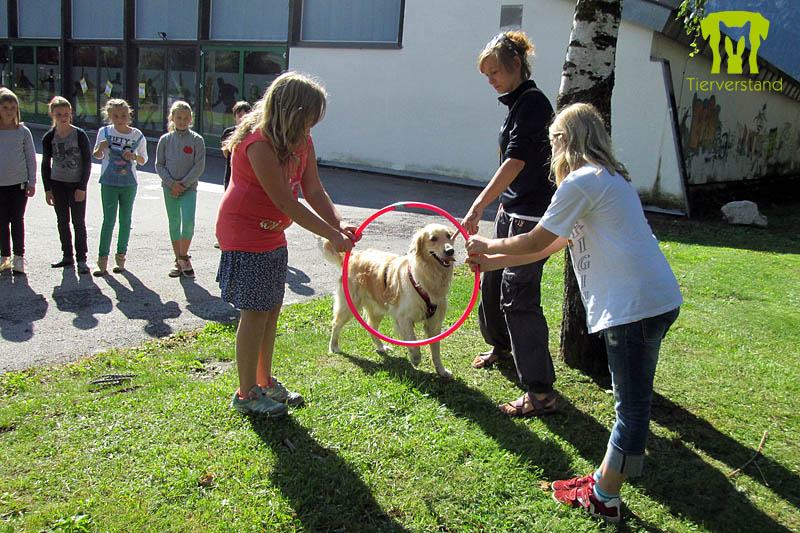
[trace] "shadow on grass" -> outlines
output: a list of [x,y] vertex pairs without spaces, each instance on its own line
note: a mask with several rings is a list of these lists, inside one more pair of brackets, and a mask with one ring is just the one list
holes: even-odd
[[411,382],[415,388],[444,405],[455,415],[478,425],[486,435],[496,441],[499,446],[529,460],[544,470],[544,475],[549,479],[561,479],[570,472],[570,458],[557,444],[543,440],[511,419],[502,415],[497,411],[495,402],[490,397],[458,380],[443,380],[428,372],[415,369],[405,357],[384,356],[383,362],[377,362],[343,353],[341,355],[359,367],[367,374],[385,372],[400,382]]
[[[629,479],[630,483],[640,488],[651,498],[667,506],[672,514],[702,525],[710,531],[725,533],[733,531],[786,532],[790,530],[756,507],[734,487],[726,474],[706,463],[698,453],[688,447],[687,442],[717,460],[731,466],[731,471],[745,463],[756,451],[717,431],[711,424],[655,392],[652,410],[653,421],[679,434],[679,438],[669,439],[649,433],[646,464],[642,477]],[[559,409],[566,416],[542,418],[550,430],[572,444],[583,457],[598,465],[602,462],[610,433],[608,429],[560,396]],[[762,456],[757,461],[770,481],[770,489],[794,505],[798,507],[798,490],[791,488],[800,486],[800,479],[781,465]],[[628,509],[627,518],[618,531],[636,531],[642,527],[650,531],[660,531]],[[606,389],[611,387],[610,378],[594,379],[595,384]],[[569,475],[582,475],[586,472],[574,472]]]
[[[271,476],[272,481],[289,501],[304,531],[331,531],[402,532],[407,531],[386,513],[375,500],[369,489],[341,456],[334,451],[319,444],[309,433],[308,429],[289,416],[282,419],[270,420],[250,418],[252,428],[265,444],[272,448],[277,458],[277,464]],[[295,450],[287,445],[287,440]]]
[[[715,430],[711,425],[661,396],[656,394],[653,411],[655,421],[681,434],[682,440],[669,440],[650,434],[648,450],[649,456],[643,477],[631,481],[651,497],[669,507],[673,515],[701,524],[711,531],[726,533],[733,531],[784,532],[790,531],[753,505],[732,486],[726,475],[704,462],[702,458],[687,446],[689,442],[735,468],[744,464],[754,451]],[[497,413],[494,400],[459,381],[431,380],[431,374],[413,368],[405,358],[387,357],[380,363],[347,354],[341,354],[369,374],[383,371],[399,380],[409,380],[416,388],[445,405],[457,416],[467,419],[481,427],[482,431],[505,449],[529,460],[541,468],[546,479],[555,480],[586,474],[570,470],[570,457],[557,445],[546,442],[511,420]],[[559,394],[559,414],[541,418],[551,432],[571,443],[584,458],[598,465],[602,462],[611,431]],[[796,506],[798,501],[796,491],[788,487],[799,486],[797,477],[776,462],[770,462],[763,470],[765,476],[771,475],[776,485],[772,489]],[[618,527],[618,531],[661,530],[627,509],[625,521]],[[515,383],[517,378],[513,367],[500,365],[501,372]]]

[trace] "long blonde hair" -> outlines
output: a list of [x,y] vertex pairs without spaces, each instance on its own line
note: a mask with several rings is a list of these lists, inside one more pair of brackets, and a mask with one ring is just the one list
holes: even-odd
[[271,144],[281,164],[287,163],[291,156],[293,147],[304,142],[306,128],[315,124],[324,117],[326,106],[326,93],[323,87],[313,80],[301,74],[289,71],[276,78],[270,85],[263,96],[255,105],[253,110],[244,117],[234,132],[223,145],[222,150],[232,153],[247,135],[255,131],[260,131]]
[[9,89],[4,87],[0,87],[0,103],[11,101],[16,105],[17,109],[16,123],[15,126],[17,127],[21,124],[21,120],[20,107],[18,98],[14,92]]
[[551,160],[551,172],[557,187],[570,172],[588,164],[604,168],[610,173],[618,173],[630,182],[628,171],[624,165],[615,159],[613,154],[611,138],[606,129],[601,116],[591,104],[577,103],[563,108],[556,116],[549,128],[551,142],[558,137],[562,138],[563,147],[557,150],[554,144]]
[[535,48],[526,34],[522,31],[506,31],[495,36],[485,47],[478,57],[478,66],[481,71],[483,63],[490,57],[495,58],[498,62],[506,71],[511,72],[517,67],[513,59],[518,58],[520,61],[520,74],[523,81],[529,79],[531,75],[531,66],[528,56],[533,56]]
[[171,132],[175,131],[175,126],[173,120],[173,115],[176,110],[183,110],[188,112],[191,116],[193,121],[194,117],[193,112],[190,105],[185,101],[181,100],[177,100],[170,106],[169,114],[168,131]]

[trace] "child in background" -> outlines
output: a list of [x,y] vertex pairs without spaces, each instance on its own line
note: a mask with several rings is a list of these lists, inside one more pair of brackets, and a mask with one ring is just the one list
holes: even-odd
[[169,224],[169,232],[175,257],[174,267],[169,273],[169,277],[178,277],[182,274],[193,279],[195,275],[188,253],[194,230],[198,180],[205,168],[205,144],[202,136],[189,129],[193,119],[192,109],[187,102],[178,100],[170,108],[168,132],[160,137],[157,147],[155,168],[162,181],[165,203]]
[[[288,266],[288,256],[285,229],[294,221],[310,231],[330,241],[339,253],[352,249],[356,227],[344,222],[320,181],[310,129],[323,118],[326,104],[326,95],[323,88],[305,76],[288,71],[275,79],[251,113],[247,114],[222,149],[231,152],[232,176],[219,208],[216,233],[222,252],[217,276],[223,299],[241,310],[235,348],[240,390],[233,394],[232,407],[243,414],[278,416],[286,413],[288,405],[298,405],[304,401],[302,395],[290,391],[273,376],[271,370],[278,318],[283,300]],[[313,211],[297,200],[299,187]]]
[[[85,220],[86,206],[86,191],[91,169],[91,149],[88,137],[82,129],[71,124],[72,106],[66,98],[54,96],[49,103],[49,113],[53,121],[53,126],[42,138],[42,152],[41,171],[47,204],[55,208],[62,253],[62,260],[51,265],[54,268],[71,267],[76,259],[78,274],[88,274],[90,270],[86,263],[88,250]],[[75,232],[74,257],[70,219]]]
[[[20,120],[19,102],[15,92],[0,86],[0,272],[10,269],[19,274],[24,274],[24,215],[28,198],[35,195],[36,166],[35,149],[31,132]],[[12,240],[14,256],[12,261]]]
[[[220,139],[221,144],[224,148],[226,141],[234,132],[244,116],[252,110],[252,107],[250,103],[246,101],[238,101],[233,107],[233,114],[236,124],[223,130]],[[230,157],[231,153],[223,148],[223,154],[226,160],[226,170],[223,183],[225,189],[227,189],[230,181],[231,172]]]
[[553,498],[572,507],[581,507],[593,516],[612,522],[620,522],[620,489],[627,477],[641,475],[650,420],[654,378],[661,342],[678,315],[682,299],[677,281],[647,222],[636,189],[630,184],[627,169],[614,158],[609,134],[595,108],[586,104],[573,104],[560,111],[548,129],[552,150],[551,170],[558,187],[544,215],[530,232],[502,239],[490,239],[471,235],[466,247],[469,254],[506,254],[470,257],[467,261],[484,271],[541,260],[568,245],[580,291],[586,309],[588,333],[603,333],[615,400],[616,417],[604,459],[597,471],[582,477],[552,482]]
[[132,211],[137,189],[136,165],[144,165],[148,159],[145,138],[141,131],[131,126],[131,108],[124,99],[109,99],[102,112],[105,121],[111,124],[101,128],[98,132],[93,154],[95,158],[102,159],[102,164],[100,181],[103,210],[103,222],[101,227],[97,268],[93,274],[98,277],[107,274],[108,257],[116,218],[119,209],[119,229],[115,259],[116,265],[113,270],[116,273],[122,272],[124,268],[131,226]]

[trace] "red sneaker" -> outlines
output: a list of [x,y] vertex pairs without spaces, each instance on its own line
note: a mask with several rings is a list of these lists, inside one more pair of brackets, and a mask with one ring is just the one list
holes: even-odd
[[590,515],[597,518],[601,518],[609,522],[616,523],[620,522],[621,516],[621,500],[619,497],[613,498],[607,502],[602,502],[593,495],[593,484],[585,484],[585,485],[575,488],[569,490],[557,491],[552,494],[555,500],[573,507],[581,507],[587,511]]
[[595,481],[593,472],[585,476],[573,478],[568,480],[559,480],[552,482],[551,487],[553,491],[560,491],[569,490],[586,485],[594,485]]

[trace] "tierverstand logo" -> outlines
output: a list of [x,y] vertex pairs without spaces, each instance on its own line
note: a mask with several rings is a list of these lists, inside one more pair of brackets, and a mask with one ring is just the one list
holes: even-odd
[[[770,21],[759,13],[743,11],[723,11],[710,14],[700,21],[700,27],[703,38],[708,40],[713,57],[711,74],[720,74],[722,59],[719,46],[724,36],[724,48],[727,54],[727,74],[743,74],[743,54],[745,47],[745,37],[741,36],[735,43],[728,35],[723,34],[721,27],[723,24],[727,28],[740,28],[746,31],[749,24],[748,38],[750,45],[750,51],[748,64],[750,76],[758,73],[757,54],[762,41],[766,38],[769,32]],[[733,92],[753,92],[770,91],[783,92],[783,79],[775,81],[758,81],[751,79],[743,80],[713,81],[701,80],[697,78],[687,78],[691,90],[707,91],[722,90]]]
[[[720,74],[721,58],[719,47],[722,35],[719,23],[723,23],[728,27],[744,27],[750,23],[749,38],[751,49],[749,61],[750,73],[754,74],[758,73],[757,54],[761,41],[768,36],[770,21],[758,13],[742,11],[725,11],[710,14],[701,21],[700,25],[703,38],[708,39],[713,55],[712,74]],[[744,36],[738,39],[736,53],[733,52],[733,40],[726,34],[724,46],[728,56],[728,74],[739,74],[743,73],[742,64],[742,54],[744,50]]]

